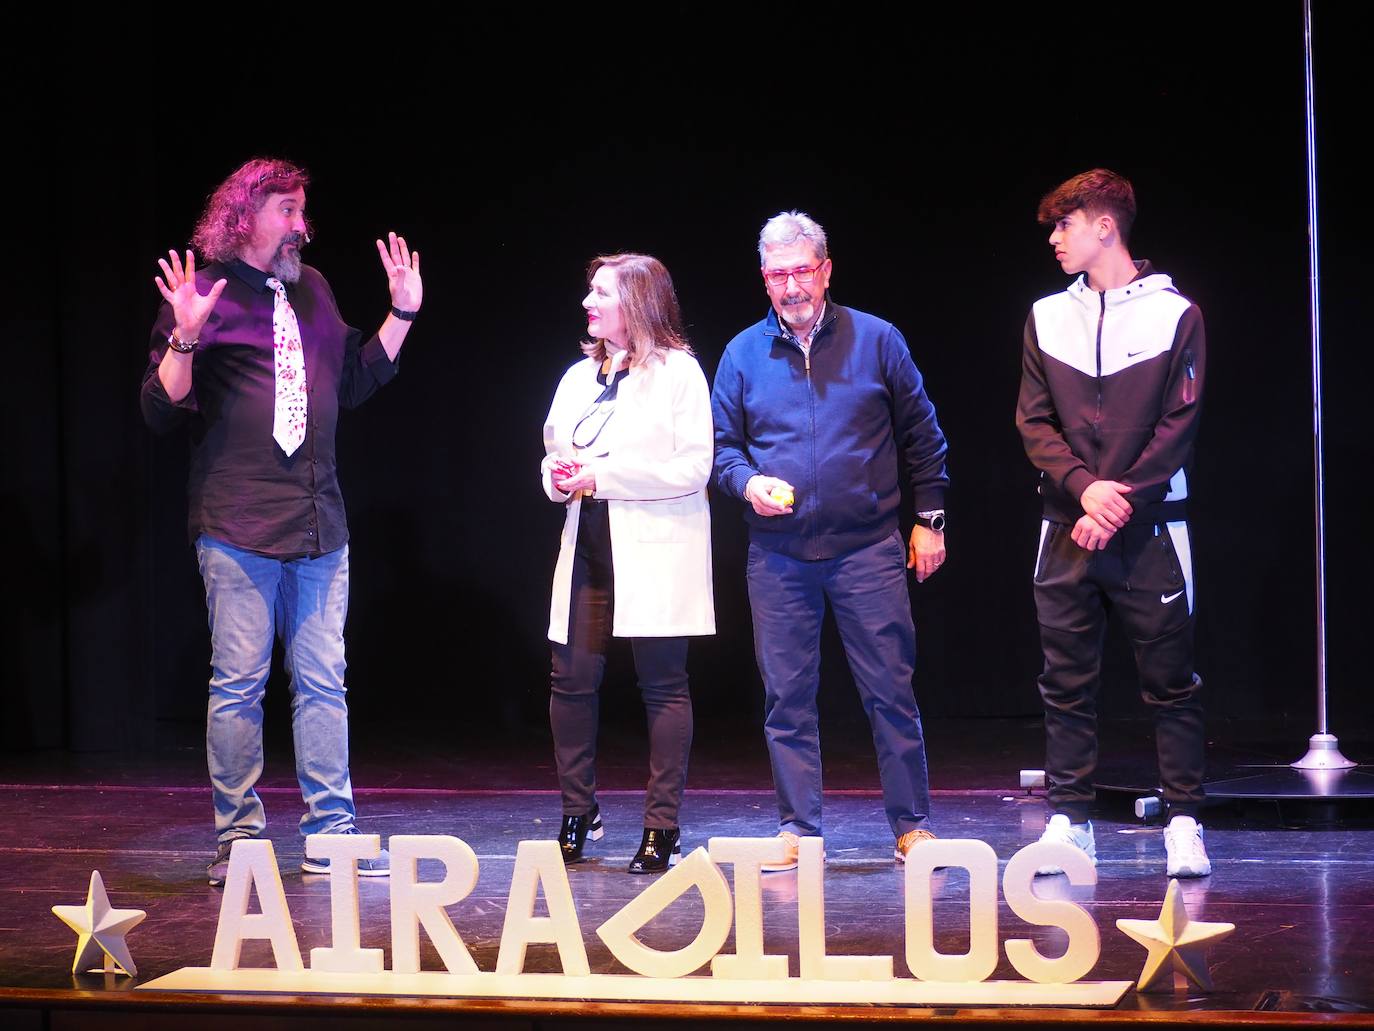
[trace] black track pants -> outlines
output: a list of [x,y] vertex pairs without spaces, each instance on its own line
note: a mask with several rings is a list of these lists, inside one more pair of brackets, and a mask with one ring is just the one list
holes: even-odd
[[1117,533],[1102,551],[1089,552],[1072,542],[1070,526],[1045,520],[1033,584],[1044,656],[1044,670],[1038,681],[1045,712],[1047,793],[1054,811],[1067,814],[1075,822],[1086,821],[1094,795],[1092,782],[1097,762],[1097,699],[1106,622],[1115,611],[1134,648],[1142,697],[1154,711],[1160,781],[1170,814],[1195,815],[1203,802],[1204,730],[1199,693],[1202,681],[1194,673],[1191,552],[1186,522],[1129,525]]

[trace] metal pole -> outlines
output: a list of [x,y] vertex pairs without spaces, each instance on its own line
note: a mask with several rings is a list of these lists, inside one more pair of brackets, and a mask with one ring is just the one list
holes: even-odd
[[1317,696],[1317,731],[1309,740],[1309,751],[1291,766],[1298,769],[1343,769],[1357,764],[1341,755],[1337,738],[1328,732],[1327,695],[1324,515],[1324,462],[1323,458],[1319,264],[1313,58],[1311,0],[1303,0],[1306,88],[1306,145],[1308,200],[1308,216],[1313,409],[1315,537],[1316,561]]

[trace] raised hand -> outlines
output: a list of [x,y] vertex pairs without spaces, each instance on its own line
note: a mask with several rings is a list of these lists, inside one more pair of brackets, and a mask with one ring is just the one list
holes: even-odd
[[185,266],[176,250],[169,250],[170,264],[165,258],[158,261],[165,277],[155,277],[155,283],[164,298],[173,310],[178,338],[189,343],[197,339],[227,283],[226,279],[218,279],[207,295],[202,295],[197,291],[194,253],[188,249],[185,253]]
[[386,243],[379,239],[376,244],[387,278],[393,306],[403,311],[417,311],[421,306],[423,291],[420,269],[420,252],[410,251],[403,237],[399,237],[396,233],[390,232]]

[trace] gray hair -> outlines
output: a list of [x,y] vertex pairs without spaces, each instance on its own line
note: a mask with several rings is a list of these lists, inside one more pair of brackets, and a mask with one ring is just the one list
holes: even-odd
[[766,261],[766,250],[775,247],[790,246],[803,240],[810,245],[819,261],[825,261],[828,255],[826,234],[822,226],[804,212],[793,210],[782,212],[766,221],[761,231],[758,245],[761,264]]

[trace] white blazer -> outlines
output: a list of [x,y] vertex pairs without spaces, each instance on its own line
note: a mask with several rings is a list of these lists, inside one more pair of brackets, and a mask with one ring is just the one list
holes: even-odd
[[605,388],[597,381],[598,362],[588,357],[569,368],[558,386],[544,428],[543,488],[551,501],[566,504],[567,512],[554,576],[548,637],[556,643],[567,644],[572,570],[581,502],[553,488],[550,472],[556,459],[576,457],[595,472],[597,498],[608,501],[615,595],[612,635],[619,637],[697,636],[715,634],[709,510],[706,488],[712,463],[713,437],[708,385],[696,359],[681,350],[668,350],[663,361],[653,358],[622,377],[613,412],[594,445],[578,457],[571,443],[573,428]]

